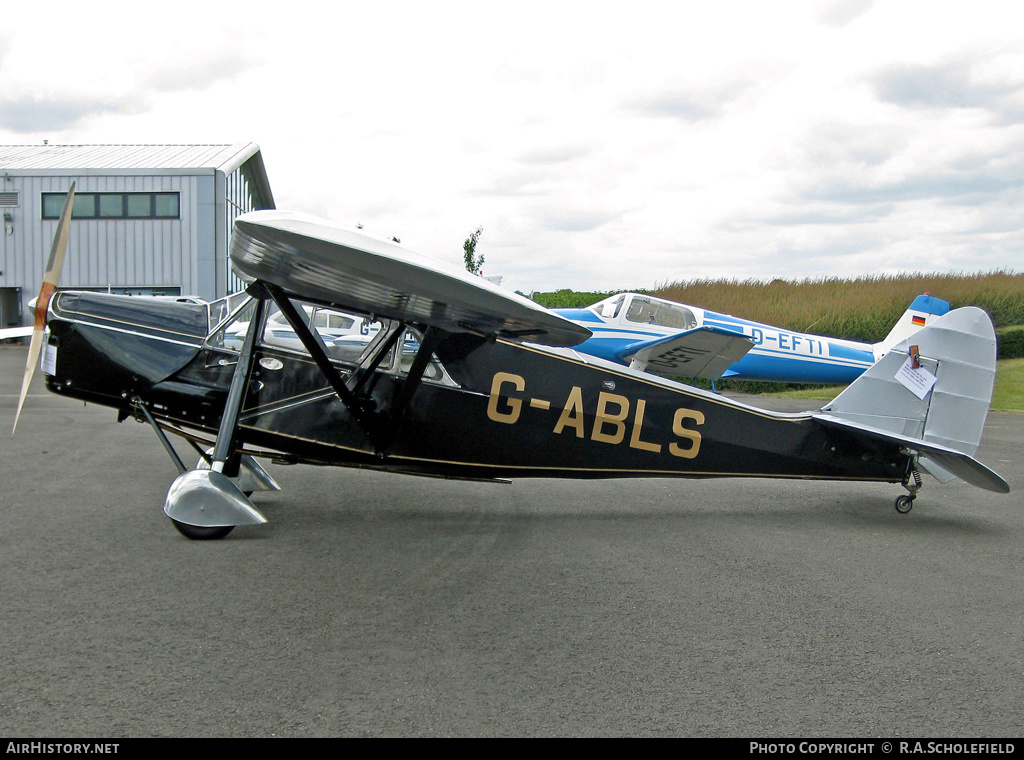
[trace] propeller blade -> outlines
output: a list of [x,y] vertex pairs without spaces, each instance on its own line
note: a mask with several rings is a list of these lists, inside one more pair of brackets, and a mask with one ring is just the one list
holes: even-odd
[[75,187],[74,181],[67,194],[51,249],[47,266],[36,302],[33,331],[31,337],[28,356],[11,438],[14,436],[30,384],[32,380],[41,349],[49,302],[58,286],[64,261],[69,233],[69,225],[72,212]]

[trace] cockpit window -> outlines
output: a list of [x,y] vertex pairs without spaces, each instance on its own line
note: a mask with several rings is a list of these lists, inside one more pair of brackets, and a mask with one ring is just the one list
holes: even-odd
[[[402,348],[397,361],[393,363],[393,370],[400,376],[406,376],[412,365],[419,350],[422,337],[418,330],[407,329],[403,338]],[[458,386],[450,376],[436,355],[433,353],[423,375],[424,382],[433,382],[446,385]]]
[[[306,324],[320,336],[329,358],[342,364],[357,366],[369,362],[382,370],[400,376],[407,375],[420,348],[422,336],[416,329],[405,329],[401,341],[388,339],[401,326],[389,320],[376,320],[370,317],[341,311],[335,308],[292,300],[296,310],[305,318]],[[206,341],[208,347],[235,352],[240,351],[251,324],[255,309],[255,300],[250,300],[219,325]],[[276,304],[270,301],[259,344],[308,356],[304,345]],[[432,355],[423,376],[424,381],[457,386],[436,356]],[[388,352],[378,361],[369,359],[377,352],[382,350]],[[395,344],[400,345],[400,350],[395,350]]]
[[[323,342],[328,357],[341,362],[353,364],[358,363],[384,325],[382,321],[341,311],[331,307],[305,303],[295,303],[299,314],[303,316],[307,326],[317,333]],[[272,304],[262,335],[262,344],[299,352],[306,353],[304,345],[283,314]]]
[[[345,363],[358,363],[372,342],[382,330],[384,323],[365,317],[314,304],[296,303],[296,308],[305,318],[307,326],[316,331],[323,340],[328,357]],[[255,301],[242,293],[240,300],[232,296],[211,304],[211,319],[214,311],[222,315],[206,342],[209,347],[240,352],[255,311]],[[261,335],[261,344],[307,354],[305,347],[283,314],[271,301]],[[231,315],[224,319],[225,312]],[[235,313],[228,311],[233,307]]]
[[625,317],[629,321],[637,323],[648,324],[680,329],[689,329],[697,326],[697,321],[692,311],[681,305],[640,296],[634,296],[631,301]]

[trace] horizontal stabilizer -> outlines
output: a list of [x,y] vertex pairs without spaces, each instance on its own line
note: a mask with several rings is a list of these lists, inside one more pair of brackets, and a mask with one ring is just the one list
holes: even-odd
[[310,217],[273,210],[247,213],[236,219],[230,254],[234,268],[244,276],[275,285],[291,295],[313,299],[382,317],[439,327],[450,332],[469,332],[521,340],[551,346],[574,346],[590,337],[590,331],[516,294],[502,289],[480,277],[435,259],[409,251],[396,244],[375,239]]
[[742,334],[721,328],[705,326],[672,335],[630,344],[618,353],[618,358],[632,367],[657,373],[713,380],[717,380],[733,364],[741,359],[753,347],[753,341]]
[[925,461],[934,460],[939,466],[968,483],[980,488],[999,493],[1008,493],[1010,489],[1005,480],[992,470],[969,455],[941,445],[871,427],[830,415],[818,413],[813,415],[814,419],[827,426],[838,427],[862,433],[872,438],[878,438],[902,444],[907,448],[919,453]]

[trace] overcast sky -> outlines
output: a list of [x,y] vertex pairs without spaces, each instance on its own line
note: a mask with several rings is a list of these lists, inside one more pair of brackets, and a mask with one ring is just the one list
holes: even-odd
[[505,285],[521,290],[646,288],[693,278],[800,278],[909,271],[1024,270],[1024,5],[1012,0],[799,0],[691,2],[407,2],[71,3],[9,3],[0,16],[0,143],[259,143],[278,207],[360,224],[379,236],[398,236],[406,247],[461,265],[462,242],[479,225],[485,273],[505,275]]

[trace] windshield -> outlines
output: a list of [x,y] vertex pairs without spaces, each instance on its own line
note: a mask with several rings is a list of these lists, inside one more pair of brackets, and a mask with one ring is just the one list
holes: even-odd
[[618,295],[607,298],[592,305],[588,308],[604,318],[613,318],[617,317],[624,301],[626,295]]
[[208,305],[209,311],[209,331],[213,332],[222,322],[245,302],[250,298],[245,292],[238,292],[212,302]]

